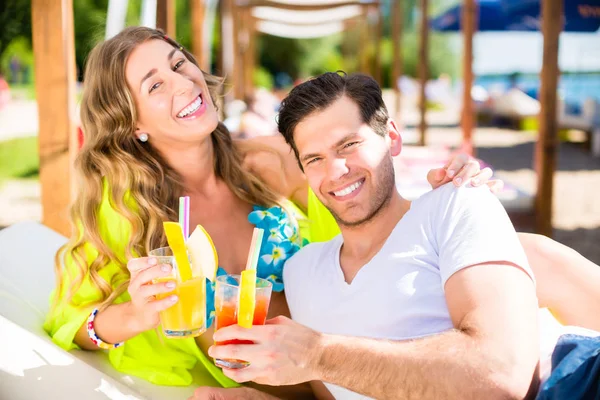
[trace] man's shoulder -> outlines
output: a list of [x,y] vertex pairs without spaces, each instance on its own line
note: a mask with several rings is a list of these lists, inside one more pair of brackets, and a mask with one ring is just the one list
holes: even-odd
[[486,186],[480,186],[474,187],[469,184],[457,188],[451,181],[435,189],[428,192],[423,195],[413,203],[422,207],[435,207],[437,210],[441,206],[450,204],[453,201],[460,199],[459,202],[468,201],[467,199],[471,199],[471,201],[478,201],[479,199],[492,198],[496,198]]

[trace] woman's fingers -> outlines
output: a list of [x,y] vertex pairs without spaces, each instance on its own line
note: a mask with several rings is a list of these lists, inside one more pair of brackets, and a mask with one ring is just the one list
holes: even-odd
[[459,172],[469,161],[469,155],[462,153],[455,156],[449,161],[445,167],[447,176],[448,178],[453,179]]
[[136,293],[137,297],[144,300],[146,302],[153,299],[158,295],[172,292],[176,287],[176,283],[174,280],[170,280],[170,281],[153,284],[146,284],[141,286]]
[[504,186],[504,182],[501,180],[491,180],[487,182],[488,187],[490,188],[491,192],[495,194],[501,192]]
[[171,271],[172,267],[170,265],[166,265],[157,265],[141,270],[136,276],[131,279],[129,286],[129,291],[132,297],[139,291],[142,286],[152,282],[156,279],[165,278],[171,276]]
[[158,262],[156,258],[152,257],[139,257],[141,258],[136,258],[128,261],[127,268],[129,270],[130,274],[132,280],[143,270],[153,266],[157,265]]
[[493,171],[489,168],[487,167],[483,169],[477,174],[471,178],[471,184],[474,186],[478,186],[483,184],[487,184],[493,175]]
[[170,295],[162,299],[158,300],[154,300],[148,303],[147,306],[152,309],[153,312],[159,312],[169,308],[174,305],[178,301],[178,297],[175,295]]
[[477,175],[480,171],[480,167],[479,163],[475,160],[471,160],[466,163],[454,177],[453,182],[456,186],[460,186],[469,181],[473,177]]
[[427,175],[427,179],[429,184],[431,185],[433,189],[435,189],[445,183],[449,182],[451,180],[447,178],[446,174],[446,170],[443,168],[437,168],[429,171]]

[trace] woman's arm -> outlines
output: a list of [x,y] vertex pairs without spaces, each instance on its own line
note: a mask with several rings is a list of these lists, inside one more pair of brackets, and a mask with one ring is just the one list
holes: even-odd
[[584,257],[574,250],[542,235],[519,233],[519,238],[527,256],[537,282],[536,291],[540,306],[549,308],[560,322],[567,325],[574,325],[600,331],[600,267]]
[[[158,301],[154,296],[171,292],[175,286],[175,282],[169,281],[153,283],[156,279],[171,277],[171,265],[158,265],[155,258],[142,257],[130,260],[127,266],[130,273],[130,278],[127,290],[131,296],[131,301],[118,304],[113,304],[98,313],[94,321],[94,329],[97,336],[105,343],[114,344],[126,341],[146,331],[157,327],[159,323],[159,312],[172,306],[177,300],[176,296],[168,296]],[[78,330],[73,341],[80,347],[89,350],[96,350],[100,348],[92,342],[87,331],[87,325],[85,322]]]
[[[136,329],[132,312],[131,302],[121,303],[122,304],[111,305],[97,315],[94,323],[96,334],[104,341],[111,344],[122,342],[142,333]],[[80,348],[87,350],[98,350],[101,349],[91,341],[87,331],[87,325],[85,322],[77,332],[74,341]]]

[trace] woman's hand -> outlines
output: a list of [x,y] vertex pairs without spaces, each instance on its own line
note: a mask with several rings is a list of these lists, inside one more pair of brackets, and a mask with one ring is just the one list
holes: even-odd
[[[127,267],[131,275],[128,291],[131,297],[132,317],[136,330],[143,332],[156,327],[159,323],[159,312],[173,306],[178,300],[177,296],[171,295],[159,300],[155,299],[157,295],[164,294],[171,292],[175,289],[177,283],[172,279],[168,279],[171,275],[171,265],[157,265],[156,258],[143,257],[130,260]],[[156,280],[161,280],[160,282],[154,283]]]
[[493,193],[497,193],[502,190],[504,184],[502,180],[490,180],[493,175],[493,171],[489,168],[481,169],[480,164],[477,160],[463,153],[453,156],[444,167],[430,170],[427,175],[427,179],[433,189],[451,181],[458,187],[463,185],[469,183],[473,186],[479,186],[483,184],[487,185]]

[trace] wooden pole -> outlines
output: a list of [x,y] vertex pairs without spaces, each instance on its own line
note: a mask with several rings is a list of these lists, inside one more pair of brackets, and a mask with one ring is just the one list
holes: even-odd
[[472,139],[472,135],[474,124],[473,120],[474,116],[473,104],[471,94],[474,79],[473,72],[473,37],[476,30],[476,20],[478,12],[475,0],[464,0],[461,18],[461,26],[463,33],[464,42],[463,51],[463,105],[461,119],[461,124],[463,135],[463,139],[462,150],[473,156],[474,151]]
[[39,144],[42,215],[42,222],[52,229],[66,236],[71,235],[68,214],[68,209],[72,196],[72,169],[76,148],[77,139],[75,121],[75,78],[76,72],[74,46],[73,7],[72,0],[53,1],[41,0],[32,0],[32,33],[35,67],[35,82],[39,121]]
[[246,9],[243,13],[244,23],[248,40],[247,47],[244,53],[244,93],[246,97],[252,95],[254,90],[254,83],[253,79],[256,66],[256,40],[255,21],[251,14],[250,10]]
[[[224,38],[220,37],[215,50],[215,60],[216,74],[222,77],[224,76],[224,70],[223,39]],[[223,14],[224,2],[220,0],[217,4],[216,13],[216,19],[218,31],[220,32],[220,35],[222,35],[223,27]]]
[[375,5],[374,8],[375,9],[374,14],[377,18],[377,22],[375,27],[376,31],[374,36],[375,44],[375,52],[374,56],[375,60],[374,72],[374,76],[377,81],[381,87],[383,86],[382,73],[381,69],[382,67],[382,55],[381,46],[383,35],[383,20],[382,7],[378,5]]
[[208,52],[204,45],[204,38],[203,36],[206,11],[205,0],[190,0],[191,26],[191,40],[192,52],[203,71],[210,72],[210,67],[208,64],[209,57]]
[[223,86],[224,92],[223,101],[227,103],[233,100],[235,95],[232,89],[232,85],[235,80],[234,75],[235,61],[234,24],[232,12],[233,8],[233,0],[220,0],[220,11],[221,47],[221,70],[220,72],[226,81],[226,85]]
[[233,62],[233,74],[232,79],[234,95],[235,99],[244,99],[244,68],[246,67],[243,62],[244,60],[244,55],[247,45],[247,38],[244,31],[244,19],[241,13],[241,9],[237,7],[233,0],[231,3],[231,11],[233,26],[232,32],[233,40],[233,51],[234,55]]
[[363,20],[360,25],[359,44],[360,47],[357,52],[359,54],[360,62],[360,69],[361,73],[366,74],[370,74],[368,45],[369,43],[369,34],[370,30],[369,25],[369,12],[367,6],[363,6]]
[[543,0],[541,5],[542,21],[542,31],[544,43],[543,48],[543,60],[541,73],[540,98],[541,109],[539,116],[539,136],[536,146],[535,156],[538,181],[536,199],[536,232],[548,236],[552,237],[552,216],[553,178],[556,165],[558,136],[557,113],[557,89],[559,73],[558,61],[559,41],[559,36],[563,26],[563,1]]
[[428,68],[428,36],[429,32],[428,19],[428,0],[420,0],[421,19],[420,34],[419,61],[419,78],[421,86],[420,91],[419,105],[420,111],[420,121],[419,128],[420,134],[419,145],[424,146],[426,143],[426,129],[427,125],[426,118],[426,85],[429,73]]
[[399,79],[402,77],[403,61],[401,48],[402,44],[403,22],[403,6],[399,0],[393,0],[392,9],[392,32],[393,54],[393,60],[391,72],[391,86],[394,90],[396,103],[395,108],[395,118],[399,121],[401,114],[401,91],[399,85]]
[[157,19],[156,24],[157,28],[163,30],[170,38],[176,39],[176,8],[175,10],[176,0],[157,0]]

